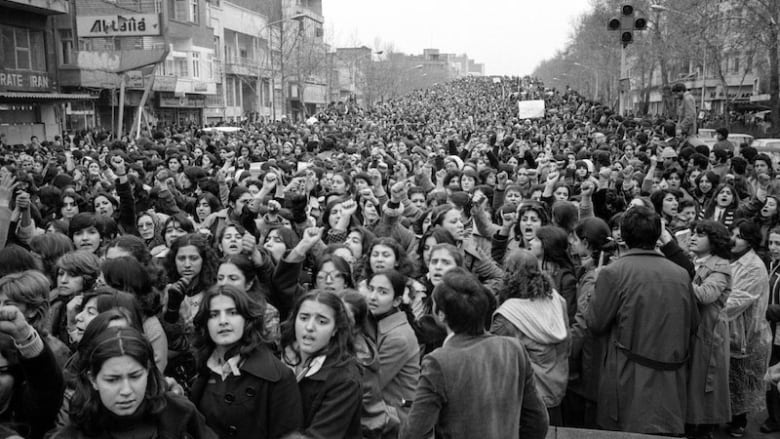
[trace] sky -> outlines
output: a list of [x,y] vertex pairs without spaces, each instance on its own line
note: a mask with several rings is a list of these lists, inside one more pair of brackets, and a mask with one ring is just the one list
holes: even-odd
[[[471,59],[485,64],[486,74],[529,75],[541,61],[551,57],[565,46],[577,17],[591,9],[590,0],[394,0],[390,1],[368,0],[323,0],[326,41],[336,47],[351,47],[363,45],[379,51],[387,44],[392,44],[394,51],[420,55],[424,48],[438,48],[443,53],[467,54]],[[383,46],[376,47],[379,40]]]

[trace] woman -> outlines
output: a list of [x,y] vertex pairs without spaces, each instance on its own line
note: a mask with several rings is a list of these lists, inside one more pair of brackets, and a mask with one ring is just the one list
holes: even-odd
[[164,243],[150,250],[152,256],[158,258],[163,259],[167,256],[174,241],[178,238],[190,233],[194,233],[195,231],[193,223],[182,213],[177,213],[167,218],[163,224],[163,235]]
[[361,292],[365,292],[368,280],[376,272],[387,270],[395,270],[407,277],[413,277],[413,265],[407,256],[406,252],[396,240],[392,238],[385,237],[377,239],[373,242],[367,253],[368,257],[364,262],[362,277],[363,279],[358,284],[358,288]]
[[580,259],[580,269],[577,287],[577,310],[570,326],[572,345],[570,357],[569,381],[562,407],[563,420],[565,425],[582,428],[595,428],[597,389],[602,346],[588,330],[585,315],[595,286],[597,275],[601,268],[609,263],[611,255],[617,251],[617,243],[611,237],[612,232],[608,224],[600,218],[589,217],[579,221],[570,237],[571,252]]
[[71,401],[70,423],[54,435],[55,438],[101,438],[124,437],[160,438],[169,437],[215,438],[219,437],[205,425],[203,416],[197,410],[194,405],[185,398],[166,391],[164,378],[154,365],[152,348],[142,334],[133,328],[116,327],[106,329],[96,337],[89,349],[82,372],[78,376],[76,391]]
[[151,250],[165,243],[162,235],[163,230],[162,226],[162,222],[156,214],[145,212],[138,216],[136,224],[139,235],[144,241],[148,249]]
[[194,217],[199,229],[201,223],[202,225],[211,214],[221,210],[221,204],[218,198],[209,192],[203,192],[197,199],[195,205],[195,213]]
[[172,282],[168,287],[168,301],[164,320],[175,324],[180,318],[186,328],[191,328],[192,320],[200,306],[201,299],[204,291],[216,282],[217,264],[217,258],[203,235],[192,233],[178,238],[174,241],[170,251],[166,257],[164,264],[168,277]]
[[658,212],[665,224],[671,224],[677,217],[679,202],[679,196],[677,191],[668,189],[662,189],[652,193],[650,197],[651,201],[656,212]]
[[405,405],[405,401],[412,401],[420,371],[420,351],[414,331],[407,319],[406,313],[400,310],[406,286],[406,276],[393,269],[373,273],[368,279],[367,290],[365,294],[370,312],[378,326],[377,342],[380,364],[380,388],[386,403],[398,409],[399,414],[404,415],[408,414],[408,409]]
[[688,405],[686,420],[688,437],[701,438],[711,437],[717,425],[730,421],[729,386],[729,327],[725,317],[721,312],[726,304],[731,290],[730,239],[728,229],[720,223],[713,221],[703,221],[695,225],[689,244],[689,249],[695,258],[695,276],[693,280],[693,290],[698,306],[700,319],[691,355],[688,388]]
[[[777,365],[780,360],[780,336],[778,335],[777,326],[780,321],[780,228],[774,228],[769,232],[768,247],[770,259],[769,269],[770,283],[770,291],[769,304],[767,310],[767,319],[770,324],[772,339],[772,343],[770,357],[770,369],[777,369]],[[773,386],[766,392],[766,407],[768,416],[766,420],[760,428],[762,433],[769,433],[780,431],[780,392],[777,387]]]
[[769,278],[764,264],[755,251],[762,241],[759,227],[750,221],[737,220],[732,229],[731,269],[732,275],[732,289],[723,311],[729,323],[730,339],[730,355],[729,386],[732,417],[729,429],[732,436],[744,434],[748,413],[762,411],[765,386],[763,380],[769,361],[771,334],[765,317],[769,296]]
[[494,314],[490,333],[517,338],[525,347],[536,375],[536,388],[547,408],[551,425],[562,425],[562,416],[560,405],[565,394],[569,371],[568,359],[570,346],[570,340],[566,310],[566,301],[557,292],[551,279],[539,269],[539,264],[535,255],[525,250],[517,250],[509,255],[505,263],[504,289],[500,293],[500,297],[503,301]]
[[245,228],[238,224],[229,224],[220,230],[216,241],[218,244],[220,253],[224,256],[234,255],[240,253],[242,249],[242,239],[247,232]]
[[271,342],[278,343],[279,339],[279,332],[280,320],[279,311],[272,305],[267,300],[269,288],[262,285],[256,273],[257,270],[250,258],[243,254],[237,254],[224,258],[219,266],[217,273],[217,285],[231,285],[248,294],[251,299],[263,308],[264,312],[263,320],[264,324],[264,337]]
[[0,406],[0,420],[4,423],[18,428],[18,433],[27,438],[38,439],[42,438],[45,432],[53,428],[62,395],[63,381],[56,353],[49,342],[50,338],[36,328],[45,314],[49,283],[45,276],[38,271],[31,270],[5,275],[0,280],[0,300],[4,305],[0,312],[3,322],[0,340],[0,368],[3,372],[0,376],[0,397],[3,402]]
[[568,320],[573,321],[577,309],[577,279],[574,272],[574,265],[570,257],[568,235],[563,229],[555,226],[544,226],[537,229],[534,237],[528,242],[530,251],[537,259],[542,271],[548,275],[553,282],[553,287],[566,300]]
[[537,229],[550,223],[550,214],[543,204],[536,202],[522,202],[517,209],[516,215],[509,220],[505,220],[501,227],[496,227],[489,236],[492,238],[492,248],[491,253],[493,258],[496,262],[501,263],[507,253],[519,248],[527,249],[528,243],[535,235]]
[[717,221],[731,229],[735,221],[739,202],[735,188],[731,184],[723,183],[714,192],[714,196],[707,208],[701,211],[698,216],[697,220],[712,220]]
[[65,343],[70,344],[67,328],[68,322],[67,304],[75,297],[94,288],[100,275],[100,259],[89,251],[79,250],[64,254],[57,262],[57,282],[55,290],[49,296],[50,305],[48,323],[48,329],[51,334]]
[[298,298],[291,315],[282,328],[283,361],[294,370],[298,383],[303,405],[303,435],[309,437],[357,439],[362,438],[360,417],[362,401],[361,378],[358,364],[355,358],[351,327],[345,305],[339,297],[330,292],[314,290]]
[[715,192],[713,189],[719,186],[720,182],[720,176],[712,171],[707,171],[707,172],[700,174],[695,181],[695,186],[692,195],[698,206],[699,212],[703,212],[710,204]]
[[216,285],[206,292],[195,320],[197,357],[199,362],[199,374],[191,390],[191,399],[205,416],[207,425],[214,429],[220,437],[253,438],[257,437],[280,438],[299,429],[302,425],[302,407],[295,376],[274,354],[268,346],[269,341],[265,335],[262,306],[250,298],[245,291],[232,285]]
[[117,258],[107,259],[101,264],[101,272],[106,285],[131,294],[137,299],[143,313],[142,322],[144,333],[152,345],[155,355],[155,362],[162,373],[167,365],[168,345],[167,339],[158,316],[162,308],[162,300],[160,292],[153,285],[153,280],[149,273],[149,269],[129,255]]

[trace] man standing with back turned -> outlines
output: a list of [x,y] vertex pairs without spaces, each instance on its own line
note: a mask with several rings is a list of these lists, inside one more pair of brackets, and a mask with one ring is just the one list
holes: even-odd
[[698,314],[689,275],[686,270],[667,259],[655,248],[662,231],[660,216],[644,206],[628,209],[621,226],[622,237],[630,249],[616,261],[603,268],[599,273],[586,315],[587,326],[595,335],[603,335],[607,338],[597,397],[597,423],[604,429],[641,433],[682,435],[684,431],[687,397],[687,367],[692,337],[698,324]]
[[456,268],[447,272],[445,279],[433,292],[433,308],[436,318],[444,324],[449,335],[442,346],[423,358],[421,375],[407,423],[401,431],[400,438],[430,438],[434,428],[438,437],[457,439],[511,439],[515,438],[544,439],[548,428],[548,413],[535,388],[533,370],[524,347],[514,338],[492,335],[485,330],[486,315],[490,312],[489,292],[474,275],[463,268]]

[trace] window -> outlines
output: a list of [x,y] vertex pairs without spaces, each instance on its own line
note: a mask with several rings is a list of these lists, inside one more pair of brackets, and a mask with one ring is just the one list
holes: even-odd
[[749,74],[753,72],[753,66],[754,52],[749,50],[746,54],[745,68],[745,72]]
[[7,26],[0,26],[0,64],[9,69],[40,71],[46,71],[45,53],[45,49],[43,32],[22,28],[18,28]]
[[169,11],[172,19],[177,21],[184,22],[190,21],[189,18],[190,11],[188,9],[188,0],[169,0]]
[[59,32],[60,42],[61,64],[69,64],[72,62],[73,40],[73,35],[71,29],[60,29]]
[[200,77],[200,53],[198,52],[192,52],[192,75],[195,79]]
[[189,77],[188,66],[188,60],[185,58],[175,58],[174,61],[176,73],[176,76],[183,77]]
[[194,23],[199,23],[199,0],[190,0],[190,11],[191,13],[190,17],[190,21]]

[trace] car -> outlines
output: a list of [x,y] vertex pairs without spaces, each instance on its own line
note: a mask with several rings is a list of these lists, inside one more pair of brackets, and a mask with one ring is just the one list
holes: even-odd
[[774,160],[776,167],[780,162],[780,138],[760,138],[753,141],[750,146],[754,147],[758,153],[763,153],[768,155]]
[[698,130],[698,137],[703,139],[714,138],[716,137],[716,130],[714,129],[704,129],[704,128]]
[[[746,134],[737,133],[733,133],[728,136],[727,140],[733,144],[735,149],[734,152],[735,155],[739,153],[740,147],[743,145],[750,145],[754,142],[754,137],[750,135]],[[699,135],[698,140],[702,143],[708,146],[711,151],[713,147],[717,142],[717,138],[713,137],[710,138]]]

